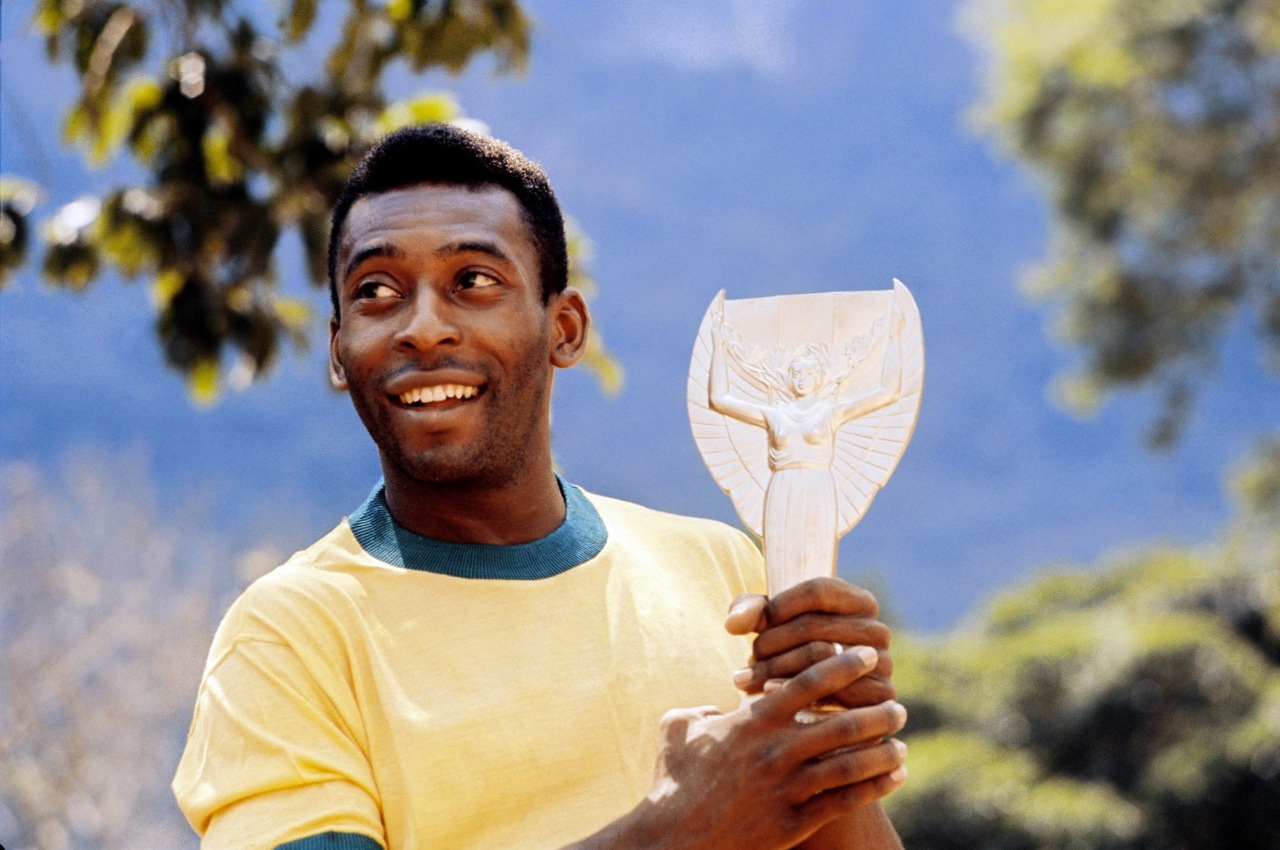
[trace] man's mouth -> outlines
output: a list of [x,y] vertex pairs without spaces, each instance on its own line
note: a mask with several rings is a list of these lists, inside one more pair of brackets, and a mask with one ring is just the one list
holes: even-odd
[[396,398],[403,404],[410,406],[419,406],[454,399],[460,400],[473,398],[480,393],[482,387],[462,384],[438,384],[430,386],[417,387],[400,394]]

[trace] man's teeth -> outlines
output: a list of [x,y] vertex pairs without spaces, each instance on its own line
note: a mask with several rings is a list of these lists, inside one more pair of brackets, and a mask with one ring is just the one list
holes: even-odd
[[463,399],[474,397],[478,392],[478,387],[466,385],[443,384],[426,387],[415,388],[400,395],[399,400],[405,404],[436,402],[454,398]]

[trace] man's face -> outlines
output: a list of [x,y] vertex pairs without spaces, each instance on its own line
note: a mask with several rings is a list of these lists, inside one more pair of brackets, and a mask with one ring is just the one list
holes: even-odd
[[354,406],[379,448],[385,472],[434,483],[467,481],[499,485],[512,481],[538,452],[549,453],[548,397],[557,351],[563,344],[563,294],[542,303],[539,259],[515,197],[502,188],[422,184],[361,198],[350,210],[336,260],[341,321],[331,324],[331,368],[335,386],[349,390]]

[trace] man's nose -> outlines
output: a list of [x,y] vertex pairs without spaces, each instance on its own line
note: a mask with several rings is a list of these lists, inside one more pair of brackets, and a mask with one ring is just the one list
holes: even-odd
[[456,319],[456,308],[440,293],[430,286],[419,286],[415,294],[411,310],[407,311],[407,320],[395,335],[394,346],[399,349],[425,351],[440,345],[456,344],[461,341],[461,329]]

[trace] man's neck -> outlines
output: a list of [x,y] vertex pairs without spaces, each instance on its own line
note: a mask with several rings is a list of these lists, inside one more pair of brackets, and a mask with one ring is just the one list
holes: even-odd
[[557,529],[565,519],[566,511],[564,499],[548,459],[546,463],[526,471],[509,482],[496,486],[489,482],[423,482],[405,475],[403,471],[384,464],[385,493],[388,508],[395,521],[408,530],[425,537],[449,542],[500,545],[526,543],[543,538]]

